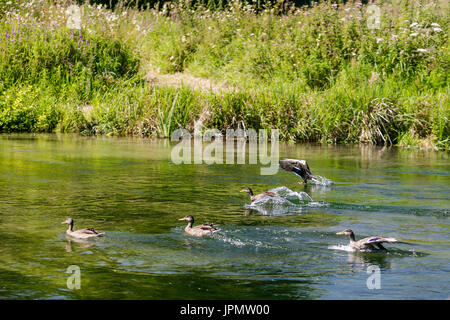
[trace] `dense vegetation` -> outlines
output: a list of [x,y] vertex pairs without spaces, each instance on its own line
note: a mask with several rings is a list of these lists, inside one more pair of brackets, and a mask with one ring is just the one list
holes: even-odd
[[[278,128],[282,139],[331,143],[355,143],[362,142],[448,149],[450,145],[449,68],[448,24],[449,10],[444,1],[381,1],[370,7],[359,2],[332,3],[321,2],[299,8],[284,2],[262,6],[260,1],[248,4],[230,0],[222,9],[212,10],[198,2],[195,6],[188,1],[165,3],[154,8],[140,9],[119,4],[112,10],[100,5],[80,5],[81,29],[71,29],[68,23],[76,14],[71,1],[0,1],[0,132],[79,132],[85,134],[130,134],[167,136],[178,127],[192,129],[194,120],[201,118],[206,127],[224,129],[243,125],[247,128]],[[148,81],[148,73],[156,70],[159,74],[181,73],[212,80],[217,84],[212,88],[195,89],[189,86],[176,87]],[[380,15],[379,24],[375,18],[378,11]]]

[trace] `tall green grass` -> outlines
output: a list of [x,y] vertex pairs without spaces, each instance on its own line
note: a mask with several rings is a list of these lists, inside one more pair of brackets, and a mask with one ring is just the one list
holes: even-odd
[[[93,134],[137,135],[167,137],[177,128],[192,129],[194,121],[201,118],[205,126],[223,130],[244,124],[248,128],[278,128],[282,139],[300,141],[316,141],[324,143],[361,143],[390,144],[448,149],[450,132],[448,22],[449,8],[441,1],[374,1],[381,13],[379,28],[370,28],[371,11],[359,2],[337,3],[321,2],[302,8],[266,4],[259,7],[237,1],[227,2],[223,9],[211,10],[197,2],[195,6],[187,1],[171,2],[154,9],[137,9],[120,4],[113,10],[87,4],[81,6],[82,19],[81,30],[71,31],[66,24],[68,17],[66,10],[72,1],[41,1],[6,4],[0,2],[4,16],[0,23],[0,131],[18,131],[41,132],[57,131]],[[187,85],[179,88],[158,85],[142,80],[151,69],[167,74],[181,72],[227,84],[220,90],[194,90]]]

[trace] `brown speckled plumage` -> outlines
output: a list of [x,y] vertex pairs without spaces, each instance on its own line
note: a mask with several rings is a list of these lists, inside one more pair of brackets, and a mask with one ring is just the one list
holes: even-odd
[[220,230],[221,229],[216,228],[213,224],[205,224],[194,226],[193,225],[194,221],[194,217],[190,215],[188,215],[183,218],[182,218],[178,220],[183,220],[188,221],[188,224],[185,228],[185,232],[190,235],[195,236],[201,237],[210,234],[214,233]]
[[252,189],[248,187],[244,189],[239,192],[244,192],[249,194],[251,201],[254,201],[262,198],[268,196],[272,197],[276,197],[279,196],[279,195],[273,192],[265,192],[258,194],[254,195]]
[[356,241],[353,231],[351,229],[347,229],[336,234],[341,235],[345,235],[349,236],[350,240],[349,246],[356,250],[361,251],[373,251],[378,249],[381,250],[388,250],[381,243],[394,243],[399,241],[394,238],[389,237],[375,236],[367,237]]

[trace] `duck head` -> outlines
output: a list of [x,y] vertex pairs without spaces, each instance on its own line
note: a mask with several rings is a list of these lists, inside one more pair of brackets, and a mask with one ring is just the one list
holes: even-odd
[[335,234],[340,235],[345,235],[350,237],[351,241],[355,241],[355,237],[353,231],[350,229],[346,229],[344,230]]
[[335,234],[340,235],[344,235],[349,236],[354,233],[353,232],[351,229],[346,229],[344,230]]
[[73,224],[73,219],[71,218],[67,218],[66,220],[61,223],[62,224],[69,224],[69,225]]
[[239,192],[244,192],[249,194],[251,197],[253,194],[253,192],[251,188],[248,187],[244,189]]
[[184,221],[182,220],[187,221],[193,223],[194,219],[195,218],[191,215],[186,215],[186,216],[180,219],[177,220]]

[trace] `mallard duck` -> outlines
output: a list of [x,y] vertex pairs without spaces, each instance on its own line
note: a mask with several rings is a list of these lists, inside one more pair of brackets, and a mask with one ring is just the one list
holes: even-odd
[[185,228],[185,232],[190,235],[195,236],[201,237],[210,234],[214,233],[220,230],[221,229],[216,228],[213,224],[207,223],[201,225],[193,226],[194,222],[194,218],[192,215],[188,215],[183,218],[179,219],[180,221],[183,220],[188,221],[188,225]]
[[372,251],[377,249],[388,251],[382,244],[383,242],[390,243],[394,243],[399,241],[395,238],[389,237],[373,236],[369,237],[356,241],[354,233],[351,229],[346,229],[346,230],[336,233],[338,235],[345,235],[349,236],[350,240],[349,246],[354,249],[361,251]]
[[103,236],[105,234],[104,232],[100,232],[92,228],[87,228],[74,231],[73,232],[73,228],[74,220],[71,218],[69,218],[62,222],[62,224],[68,224],[69,226],[67,230],[66,229],[66,234],[72,237],[80,239],[85,239],[93,237]]
[[239,192],[244,192],[249,194],[251,201],[254,201],[262,198],[266,196],[275,197],[279,196],[279,195],[273,192],[267,191],[269,192],[265,192],[258,194],[254,195],[252,189],[248,187],[244,189]]
[[300,183],[304,183],[306,184],[308,180],[314,178],[308,165],[306,161],[304,160],[288,159],[284,159],[279,161],[280,167],[285,170],[290,172],[294,172],[296,175],[300,176],[303,180],[303,182],[298,182]]

